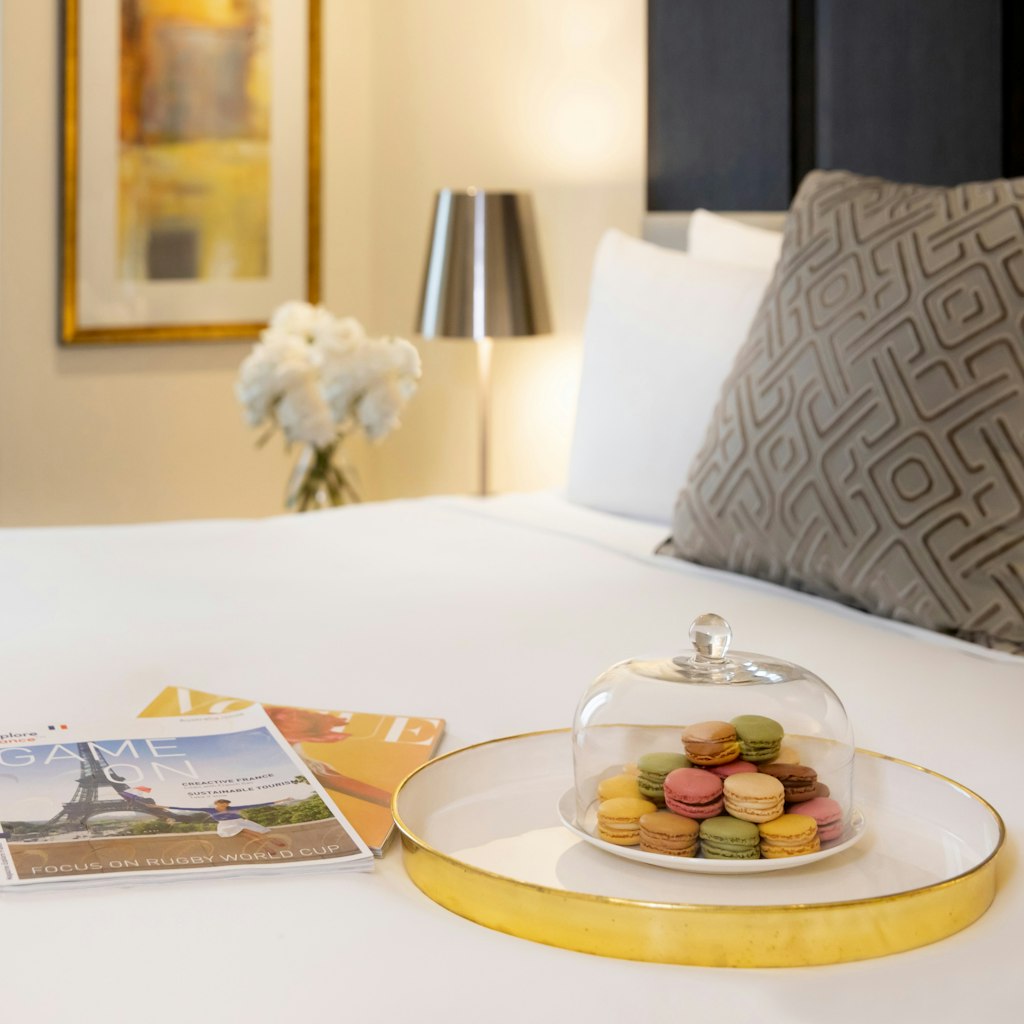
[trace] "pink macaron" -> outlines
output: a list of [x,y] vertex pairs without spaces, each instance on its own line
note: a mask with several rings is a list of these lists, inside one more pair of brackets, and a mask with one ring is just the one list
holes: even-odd
[[673,812],[692,819],[701,820],[717,816],[722,813],[724,807],[723,784],[719,777],[702,768],[680,768],[672,771],[666,776],[664,784],[664,794],[667,808]]
[[818,797],[793,805],[793,810],[802,815],[806,815],[813,818],[817,823],[819,840],[825,842],[839,838],[843,831],[842,809],[838,802],[828,797]]

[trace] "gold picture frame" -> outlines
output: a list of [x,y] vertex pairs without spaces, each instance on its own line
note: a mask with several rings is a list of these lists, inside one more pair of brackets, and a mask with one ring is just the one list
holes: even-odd
[[[320,0],[257,0],[231,5],[192,0],[89,0],[87,21],[81,0],[64,0],[64,49],[61,277],[61,340],[65,345],[242,339],[256,337],[275,306],[291,298],[319,302],[321,213]],[[225,105],[204,103],[198,93],[205,75],[219,92],[235,88]],[[227,17],[249,20],[227,26],[211,22]],[[241,124],[247,135],[240,140],[231,133]]]

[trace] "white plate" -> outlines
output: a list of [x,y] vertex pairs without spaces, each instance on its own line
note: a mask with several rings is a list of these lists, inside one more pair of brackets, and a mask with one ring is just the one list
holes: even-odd
[[831,857],[855,845],[863,836],[865,829],[865,818],[858,809],[852,811],[850,824],[839,838],[823,845],[819,852],[795,857],[742,860],[714,859],[679,857],[642,851],[637,847],[623,847],[603,841],[590,830],[596,827],[596,811],[591,808],[586,825],[581,827],[576,820],[575,789],[568,789],[559,800],[558,811],[562,824],[581,839],[597,848],[621,858],[672,870],[709,874],[750,874],[799,868]]

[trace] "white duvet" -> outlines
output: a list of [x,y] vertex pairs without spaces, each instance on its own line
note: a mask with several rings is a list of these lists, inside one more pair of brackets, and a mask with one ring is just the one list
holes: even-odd
[[1019,1009],[1024,983],[1018,967],[1024,890],[1016,865],[1024,820],[1019,749],[1024,708],[1024,662],[772,587],[652,555],[664,528],[581,509],[549,494],[480,500],[447,498],[361,506],[302,517],[139,526],[0,531],[0,729],[45,720],[134,714],[164,685],[177,684],[271,701],[447,718],[446,749],[510,733],[570,725],[578,696],[595,675],[616,660],[686,650],[688,622],[701,611],[716,611],[731,621],[738,647],[797,661],[826,679],[846,703],[859,745],[925,765],[978,791],[1001,811],[1008,829],[996,902],[979,923],[940,944],[882,960],[797,971],[727,971],[607,961],[533,944],[485,930],[432,905],[406,878],[395,846],[367,877],[268,878],[24,895],[0,899],[0,1008],[12,1018],[87,1020],[99,1004],[149,1019],[488,1019],[690,1020],[715,1018],[793,1021],[886,1019],[879,1005],[899,1005],[900,1020],[947,1020]]

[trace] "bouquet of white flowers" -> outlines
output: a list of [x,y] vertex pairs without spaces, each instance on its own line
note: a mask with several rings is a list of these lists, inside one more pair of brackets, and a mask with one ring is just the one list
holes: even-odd
[[275,311],[268,327],[241,366],[235,392],[251,426],[270,425],[258,443],[263,444],[279,427],[288,443],[300,443],[303,447],[289,485],[285,505],[303,512],[311,507],[342,504],[359,499],[350,470],[341,459],[340,446],[346,436],[360,430],[373,441],[383,438],[399,425],[400,411],[416,389],[421,370],[419,355],[411,342],[398,337],[369,338],[356,319],[336,317],[323,307],[301,302],[287,302]]

